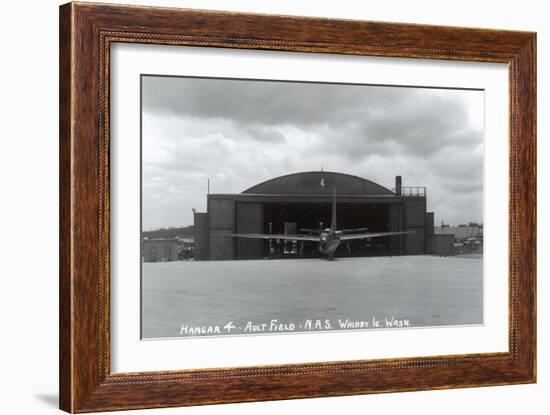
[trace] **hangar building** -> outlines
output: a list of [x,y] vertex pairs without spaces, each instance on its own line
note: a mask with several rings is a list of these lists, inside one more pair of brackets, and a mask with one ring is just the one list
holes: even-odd
[[233,233],[296,234],[303,228],[312,229],[329,228],[331,219],[332,188],[337,190],[337,229],[368,228],[369,232],[415,231],[409,234],[351,241],[340,244],[335,256],[409,255],[430,253],[431,239],[434,232],[433,212],[426,212],[426,187],[403,187],[401,177],[395,177],[395,188],[391,190],[364,178],[336,172],[316,171],[291,174],[275,178],[256,185],[239,194],[207,194],[207,212],[194,214],[195,259],[225,260],[232,259],[255,259],[275,256],[283,258],[304,257],[319,257],[318,244],[314,242],[234,238],[226,235]]

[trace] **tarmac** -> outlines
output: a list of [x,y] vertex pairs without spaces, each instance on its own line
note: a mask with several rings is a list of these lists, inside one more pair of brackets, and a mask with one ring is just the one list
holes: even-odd
[[320,330],[379,329],[483,324],[483,264],[482,255],[457,257],[409,256],[352,258],[340,258],[333,261],[318,259],[207,261],[184,261],[160,263],[142,263],[142,338],[164,338],[211,335],[247,335],[287,333]]

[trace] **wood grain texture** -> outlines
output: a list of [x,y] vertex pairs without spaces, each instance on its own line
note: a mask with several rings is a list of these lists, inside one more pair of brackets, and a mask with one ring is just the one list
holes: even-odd
[[[326,19],[80,3],[70,3],[60,8],[60,407],[67,412],[78,412],[328,396],[534,382],[536,377],[536,319],[535,314],[536,270],[536,37],[534,33]],[[110,44],[120,42],[256,49],[509,63],[510,72],[510,311],[509,352],[484,354],[419,358],[312,363],[276,366],[137,373],[110,373],[109,292],[110,253],[109,242],[109,76]]]
[[71,264],[72,245],[71,240],[71,177],[72,173],[71,162],[72,157],[71,152],[72,130],[71,126],[72,114],[71,103],[73,98],[71,84],[72,22],[69,8],[60,8],[59,75],[60,79],[59,88],[59,101],[60,109],[59,120],[60,142],[59,168],[60,172],[59,181],[60,194],[59,207],[59,227],[60,249],[59,268],[60,272],[59,295],[59,341],[60,357],[59,361],[60,387],[59,399],[60,407],[68,410],[72,410],[72,386],[73,382],[72,375],[72,324],[71,317],[72,313]]

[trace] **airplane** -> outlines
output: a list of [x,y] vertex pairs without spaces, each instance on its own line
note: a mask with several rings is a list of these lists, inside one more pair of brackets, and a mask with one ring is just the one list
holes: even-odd
[[334,255],[341,242],[358,239],[366,239],[405,234],[416,232],[414,231],[386,232],[366,232],[369,228],[343,229],[339,231],[336,227],[336,189],[333,187],[332,210],[332,218],[330,228],[322,229],[300,229],[300,231],[309,233],[311,234],[299,234],[295,235],[283,234],[234,233],[227,234],[228,237],[256,239],[271,239],[301,241],[311,241],[319,243],[319,252],[326,255],[329,261],[334,259]]

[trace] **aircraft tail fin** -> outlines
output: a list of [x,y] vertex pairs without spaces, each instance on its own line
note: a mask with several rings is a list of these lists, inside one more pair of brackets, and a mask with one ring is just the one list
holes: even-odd
[[336,220],[337,218],[336,209],[336,189],[337,188],[333,187],[332,210],[331,230],[332,231],[336,231],[337,227],[336,228],[337,224]]

